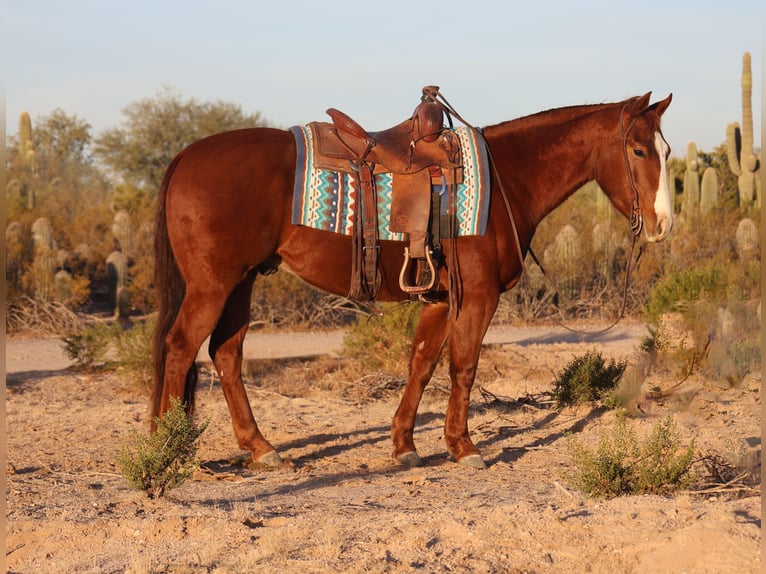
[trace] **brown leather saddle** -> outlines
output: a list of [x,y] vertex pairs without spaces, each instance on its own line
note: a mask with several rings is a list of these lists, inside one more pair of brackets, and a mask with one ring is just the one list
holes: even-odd
[[432,196],[432,186],[450,190],[462,181],[462,156],[458,139],[454,132],[444,126],[445,109],[437,98],[439,87],[427,86],[422,89],[421,101],[410,118],[389,129],[377,132],[368,132],[349,116],[333,108],[326,110],[333,123],[309,123],[314,137],[314,165],[318,168],[356,174],[359,183],[353,225],[354,246],[350,298],[373,299],[379,287],[378,260],[378,206],[374,175],[381,173],[392,173],[391,231],[405,233],[409,241],[399,279],[401,289],[407,293],[421,295],[433,289],[437,279],[440,238],[446,235],[438,226],[446,220],[439,216],[440,201]]

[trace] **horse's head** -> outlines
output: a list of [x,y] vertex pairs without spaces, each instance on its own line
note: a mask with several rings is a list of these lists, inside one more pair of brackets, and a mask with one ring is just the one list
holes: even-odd
[[614,204],[630,221],[636,235],[643,228],[649,242],[663,241],[669,234],[673,225],[672,199],[668,185],[666,163],[670,149],[662,134],[660,127],[661,117],[671,102],[672,93],[666,99],[649,105],[651,91],[643,96],[630,99],[621,104],[618,129],[618,147],[609,156],[610,160],[599,173],[598,182],[607,193]]

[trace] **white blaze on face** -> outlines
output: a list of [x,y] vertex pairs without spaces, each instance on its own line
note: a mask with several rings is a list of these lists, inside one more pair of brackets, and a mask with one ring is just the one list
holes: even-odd
[[654,208],[657,219],[656,235],[648,235],[649,241],[660,241],[668,236],[673,226],[673,213],[671,195],[668,187],[668,183],[666,163],[666,158],[669,148],[661,133],[659,131],[655,133],[655,146],[660,162],[660,167],[659,182],[655,197]]

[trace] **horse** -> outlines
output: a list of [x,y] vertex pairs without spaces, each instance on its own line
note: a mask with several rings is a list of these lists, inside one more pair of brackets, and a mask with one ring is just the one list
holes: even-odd
[[[220,380],[239,448],[250,452],[253,461],[274,467],[283,463],[279,454],[261,433],[252,412],[242,378],[242,345],[248,328],[250,296],[256,277],[283,266],[318,289],[340,295],[348,294],[352,264],[352,238],[291,223],[291,211],[297,147],[291,132],[264,126],[219,133],[196,142],[181,151],[169,164],[157,197],[155,237],[155,286],[158,291],[158,315],[153,341],[154,381],[150,405],[153,427],[170,406],[171,398],[182,400],[188,413],[193,413],[197,375],[195,360],[203,341],[210,336],[209,353]],[[585,183],[595,180],[617,210],[630,220],[635,235],[643,231],[648,242],[662,242],[672,230],[673,214],[665,167],[670,150],[659,125],[673,95],[650,105],[651,92],[618,102],[562,107],[484,127],[482,131],[492,162],[488,221],[485,234],[444,240],[445,249],[456,252],[461,295],[457,306],[447,296],[424,303],[414,332],[407,382],[391,424],[392,458],[404,467],[424,464],[415,447],[414,430],[419,403],[444,348],[448,351],[451,386],[444,424],[445,445],[453,460],[470,467],[485,468],[485,462],[468,434],[468,410],[481,344],[502,294],[519,281],[537,224]],[[377,301],[405,301],[409,296],[401,290],[397,276],[403,261],[403,241],[380,241],[378,262],[380,279]],[[439,269],[439,290],[448,290],[449,269]]]

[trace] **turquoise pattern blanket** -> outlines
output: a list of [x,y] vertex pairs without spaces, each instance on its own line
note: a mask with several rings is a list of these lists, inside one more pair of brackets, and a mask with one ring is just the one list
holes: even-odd
[[[292,223],[346,235],[352,235],[355,205],[353,199],[360,183],[354,173],[337,172],[319,169],[314,166],[312,130],[307,126],[293,126],[290,130],[296,141],[297,157],[293,199]],[[459,126],[454,130],[460,142],[463,161],[463,182],[457,186],[457,204],[458,236],[483,235],[486,231],[489,202],[490,179],[486,143],[478,130]],[[389,231],[393,179],[390,173],[375,174],[375,183],[378,201],[379,240],[403,241],[405,234]]]

